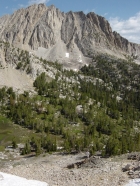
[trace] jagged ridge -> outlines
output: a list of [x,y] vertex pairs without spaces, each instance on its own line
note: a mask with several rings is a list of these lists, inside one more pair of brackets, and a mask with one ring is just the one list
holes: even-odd
[[[25,9],[21,9],[16,11],[10,16],[5,16],[0,18],[0,38],[5,41],[7,41],[16,46],[20,48],[25,49],[29,51],[36,51],[35,54],[46,59],[54,61],[57,60],[67,64],[74,62],[74,65],[77,64],[76,68],[82,67],[83,63],[88,63],[90,60],[86,57],[93,57],[97,53],[106,53],[120,57],[124,57],[124,55],[140,55],[140,45],[129,42],[128,40],[122,37],[116,32],[112,32],[110,25],[106,19],[92,12],[86,15],[82,12],[72,12],[64,13],[59,10],[54,6],[47,7],[43,4],[38,5],[33,5]],[[68,55],[65,53],[69,53]]]

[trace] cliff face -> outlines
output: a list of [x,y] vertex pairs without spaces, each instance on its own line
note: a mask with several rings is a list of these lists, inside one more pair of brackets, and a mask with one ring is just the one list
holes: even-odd
[[140,45],[131,43],[126,39],[122,37],[117,33],[112,31],[111,27],[106,19],[93,13],[93,12],[86,15],[82,12],[72,12],[64,13],[59,10],[53,6],[47,7],[43,4],[38,5],[33,5],[25,9],[20,9],[10,16],[5,16],[0,18],[0,39],[9,42],[17,47],[31,51],[35,52],[35,54],[39,56],[53,61],[56,60],[69,63],[77,61],[79,63],[87,62],[95,53],[106,53],[122,57],[127,54],[128,55],[140,55]]

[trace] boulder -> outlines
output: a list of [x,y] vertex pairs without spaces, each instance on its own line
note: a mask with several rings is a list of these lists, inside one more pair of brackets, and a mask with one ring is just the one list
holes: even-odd
[[134,167],[132,164],[127,164],[126,166],[122,168],[123,171],[126,172],[124,171],[129,171],[135,168]]

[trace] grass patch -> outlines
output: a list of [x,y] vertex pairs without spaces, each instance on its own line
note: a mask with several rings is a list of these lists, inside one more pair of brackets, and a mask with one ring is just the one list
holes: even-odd
[[30,137],[36,136],[40,135],[33,132],[33,131],[22,127],[22,126],[17,125],[12,123],[10,120],[3,116],[0,116],[0,147],[1,147],[0,151],[3,151],[3,147],[4,148],[7,146],[12,144],[13,139],[15,139],[17,143],[23,143]]
[[6,149],[5,148],[4,146],[0,146],[0,152],[2,152]]

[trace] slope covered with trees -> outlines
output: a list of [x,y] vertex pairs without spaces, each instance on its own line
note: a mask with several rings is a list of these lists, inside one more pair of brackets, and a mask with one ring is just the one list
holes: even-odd
[[95,56],[91,65],[82,67],[79,72],[69,71],[62,68],[62,66],[57,63],[53,63],[42,60],[44,64],[48,64],[56,69],[55,79],[50,79],[45,72],[38,76],[34,82],[34,85],[38,94],[30,96],[28,92],[24,92],[24,94],[16,95],[12,89],[2,88],[0,92],[1,113],[20,126],[25,127],[36,132],[37,136],[33,138],[29,136],[25,144],[25,149],[23,150],[23,154],[30,153],[33,149],[38,155],[43,151],[50,152],[55,151],[61,147],[67,152],[85,150],[89,149],[92,154],[96,151],[101,151],[103,155],[113,155],[140,150],[140,135],[139,131],[140,119],[140,66],[132,62],[131,60],[127,61],[116,59],[106,56]]

